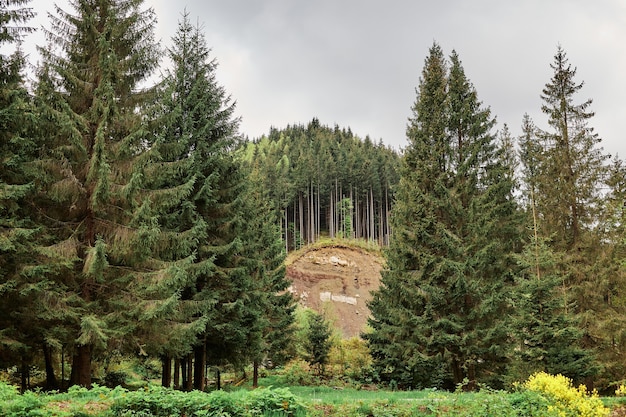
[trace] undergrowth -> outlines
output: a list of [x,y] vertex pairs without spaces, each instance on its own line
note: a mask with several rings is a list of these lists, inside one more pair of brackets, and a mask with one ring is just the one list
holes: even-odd
[[63,393],[27,392],[21,395],[14,386],[0,381],[0,416],[7,417],[234,417],[324,417],[333,416],[356,417],[446,417],[456,416],[481,417],[607,417],[610,411],[594,392],[589,392],[583,387],[573,387],[571,381],[565,377],[538,373],[522,384],[518,384],[514,392],[495,391],[487,389],[472,393],[458,391],[453,393],[434,390],[408,391],[361,390],[352,388],[322,386],[240,389],[229,392],[217,391],[206,393],[198,391],[183,392],[156,386],[150,386],[134,391],[119,387],[112,389],[97,385],[90,389],[74,387]]

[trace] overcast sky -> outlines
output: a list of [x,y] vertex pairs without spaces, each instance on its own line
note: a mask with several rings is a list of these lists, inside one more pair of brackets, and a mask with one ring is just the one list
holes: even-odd
[[[602,139],[605,152],[626,156],[626,4],[625,0],[399,0],[266,0],[147,0],[144,5],[155,8],[158,18],[157,37],[168,47],[185,6],[192,20],[204,26],[207,42],[219,64],[216,77],[237,102],[237,114],[242,117],[241,132],[253,139],[269,131],[270,126],[281,128],[289,124],[306,123],[316,116],[324,124],[350,128],[362,138],[366,135],[397,148],[406,146],[405,129],[425,59],[434,41],[440,44],[447,56],[456,49],[468,77],[474,85],[483,104],[491,108],[500,128],[506,122],[514,135],[519,135],[522,116],[528,112],[538,126],[547,128],[541,110],[540,92],[554,73],[550,67],[559,44],[566,52],[570,63],[577,68],[577,81],[586,83],[575,99],[577,104],[593,98],[592,110],[596,112],[590,123]],[[39,14],[34,26],[48,26],[46,12],[51,10],[52,0],[33,0],[31,4]],[[26,43],[42,43],[40,35],[31,35]],[[58,0],[57,4],[67,10],[67,0]]]

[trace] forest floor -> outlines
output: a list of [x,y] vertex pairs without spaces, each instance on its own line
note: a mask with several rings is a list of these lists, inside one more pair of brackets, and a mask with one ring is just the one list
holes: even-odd
[[380,282],[380,274],[384,261],[380,255],[362,248],[345,245],[330,244],[322,247],[309,247],[290,255],[287,268],[287,277],[292,283],[290,290],[300,305],[324,313],[327,319],[340,331],[344,338],[359,336],[366,326],[369,313],[367,302],[372,298],[371,291],[378,289]]

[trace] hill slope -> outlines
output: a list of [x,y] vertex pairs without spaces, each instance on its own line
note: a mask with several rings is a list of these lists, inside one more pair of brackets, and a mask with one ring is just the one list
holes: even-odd
[[333,245],[322,247],[313,247],[295,255],[296,257],[287,268],[287,276],[292,282],[290,290],[301,305],[311,308],[319,312],[324,311],[329,319],[341,332],[343,336],[347,338],[357,336],[365,328],[369,311],[366,304],[371,298],[371,291],[377,289],[380,284],[380,273],[384,261],[380,256],[362,249],[343,246]]

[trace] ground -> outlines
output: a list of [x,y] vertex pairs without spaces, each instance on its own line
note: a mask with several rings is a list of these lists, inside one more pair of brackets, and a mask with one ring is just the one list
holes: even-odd
[[358,336],[365,328],[369,314],[367,303],[371,298],[371,291],[377,289],[380,284],[380,273],[383,263],[383,258],[374,253],[358,248],[353,248],[345,246],[335,245],[331,246],[310,248],[299,253],[292,259],[287,268],[287,276],[292,282],[290,290],[302,306],[308,307],[320,312],[325,312],[327,319],[332,322],[345,338]]

